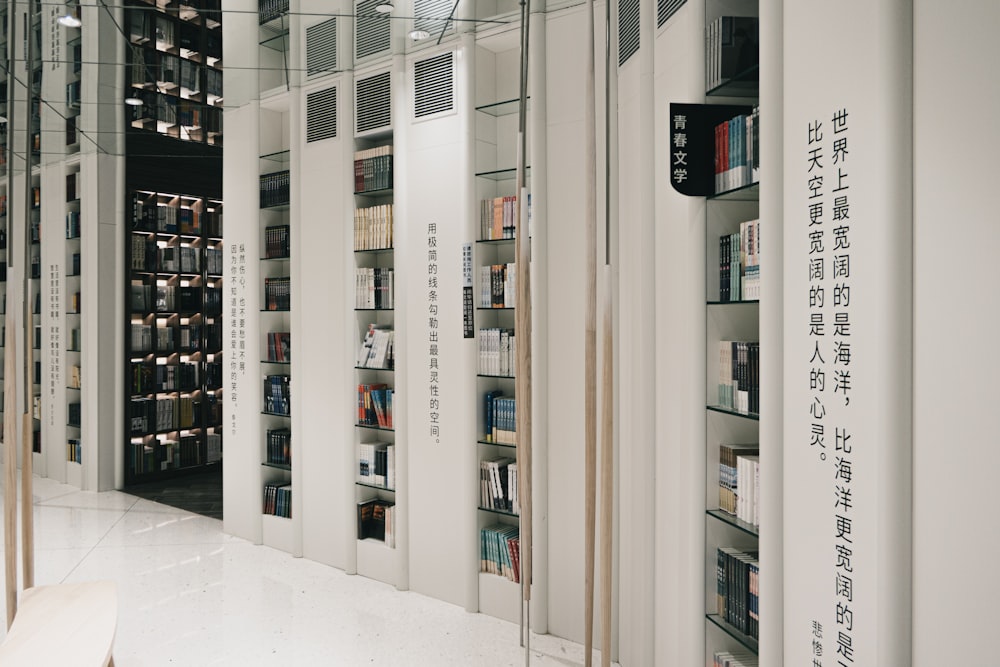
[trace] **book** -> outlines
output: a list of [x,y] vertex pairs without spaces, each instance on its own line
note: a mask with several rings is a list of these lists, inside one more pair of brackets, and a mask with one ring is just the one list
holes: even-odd
[[393,204],[382,204],[355,209],[354,220],[354,251],[362,251],[389,249],[393,248]]

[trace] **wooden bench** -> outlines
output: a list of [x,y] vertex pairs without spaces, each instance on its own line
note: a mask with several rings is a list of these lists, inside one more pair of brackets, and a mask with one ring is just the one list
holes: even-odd
[[117,594],[114,582],[97,582],[62,584],[33,587],[22,592],[16,616],[0,648],[0,664],[4,667],[39,667],[46,666],[113,667],[112,649],[117,625]]

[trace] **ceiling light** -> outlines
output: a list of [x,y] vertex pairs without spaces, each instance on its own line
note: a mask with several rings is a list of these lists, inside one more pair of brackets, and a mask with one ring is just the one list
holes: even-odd
[[128,97],[124,100],[127,105],[134,106],[142,106],[144,103],[142,99],[137,97]]
[[68,13],[60,16],[56,19],[59,24],[65,27],[72,28],[78,28],[82,26],[81,20],[71,14]]
[[415,29],[409,32],[409,36],[412,40],[417,41],[431,37],[428,31],[420,29]]
[[394,7],[392,2],[381,2],[374,7],[375,11],[382,13],[389,13],[393,11]]

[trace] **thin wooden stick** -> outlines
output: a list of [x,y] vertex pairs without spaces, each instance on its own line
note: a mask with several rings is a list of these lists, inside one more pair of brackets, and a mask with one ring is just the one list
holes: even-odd
[[520,84],[519,125],[517,152],[517,205],[515,209],[515,258],[517,275],[516,286],[515,337],[517,351],[515,389],[517,399],[516,420],[520,523],[519,538],[521,559],[522,605],[528,604],[528,628],[522,628],[525,647],[525,662],[530,663],[530,608],[532,573],[532,458],[532,453],[531,330],[530,241],[527,227],[526,148],[526,111],[528,68],[528,43],[530,19],[530,0],[522,0],[521,59]]
[[[25,370],[24,375],[24,407],[22,431],[21,489],[22,570],[22,588],[27,589],[33,587],[33,526],[32,487],[33,413],[34,391],[33,327],[31,289],[31,248],[30,239],[32,200],[30,148],[33,128],[30,111],[34,96],[33,87],[29,85],[27,90],[26,113],[24,216],[24,263],[22,268],[23,284]],[[35,54],[40,45],[35,44],[32,30],[26,35],[27,47],[26,63],[29,73],[35,61]],[[27,0],[27,25],[32,25],[37,8],[35,0]]]
[[613,411],[614,407],[613,348],[612,317],[612,274],[610,265],[606,264],[602,284],[602,346],[601,457],[601,535],[600,539],[601,557],[601,613],[602,635],[601,654],[603,667],[609,667],[611,655],[612,562],[612,539],[614,471]]
[[4,418],[3,422],[4,442],[4,536],[6,612],[8,630],[11,625],[17,610],[17,442],[16,399],[17,395],[16,374],[16,314],[13,309],[7,312],[5,320],[6,331],[9,332],[4,349]]
[[588,0],[586,7],[585,52],[584,138],[585,154],[584,160],[585,176],[585,260],[586,264],[585,307],[585,343],[584,356],[585,384],[583,412],[585,423],[585,574],[585,666],[592,666],[594,623],[596,503],[597,461],[596,335],[597,303],[596,269],[597,239],[596,204],[596,145],[594,31],[593,2]]

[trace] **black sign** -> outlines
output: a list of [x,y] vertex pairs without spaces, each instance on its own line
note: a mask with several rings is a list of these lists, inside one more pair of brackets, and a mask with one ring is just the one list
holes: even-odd
[[708,196],[715,193],[716,148],[715,129],[718,125],[737,116],[751,113],[752,107],[740,105],[721,105],[670,103],[669,128],[670,154],[669,178],[673,187],[678,193],[689,196]]

